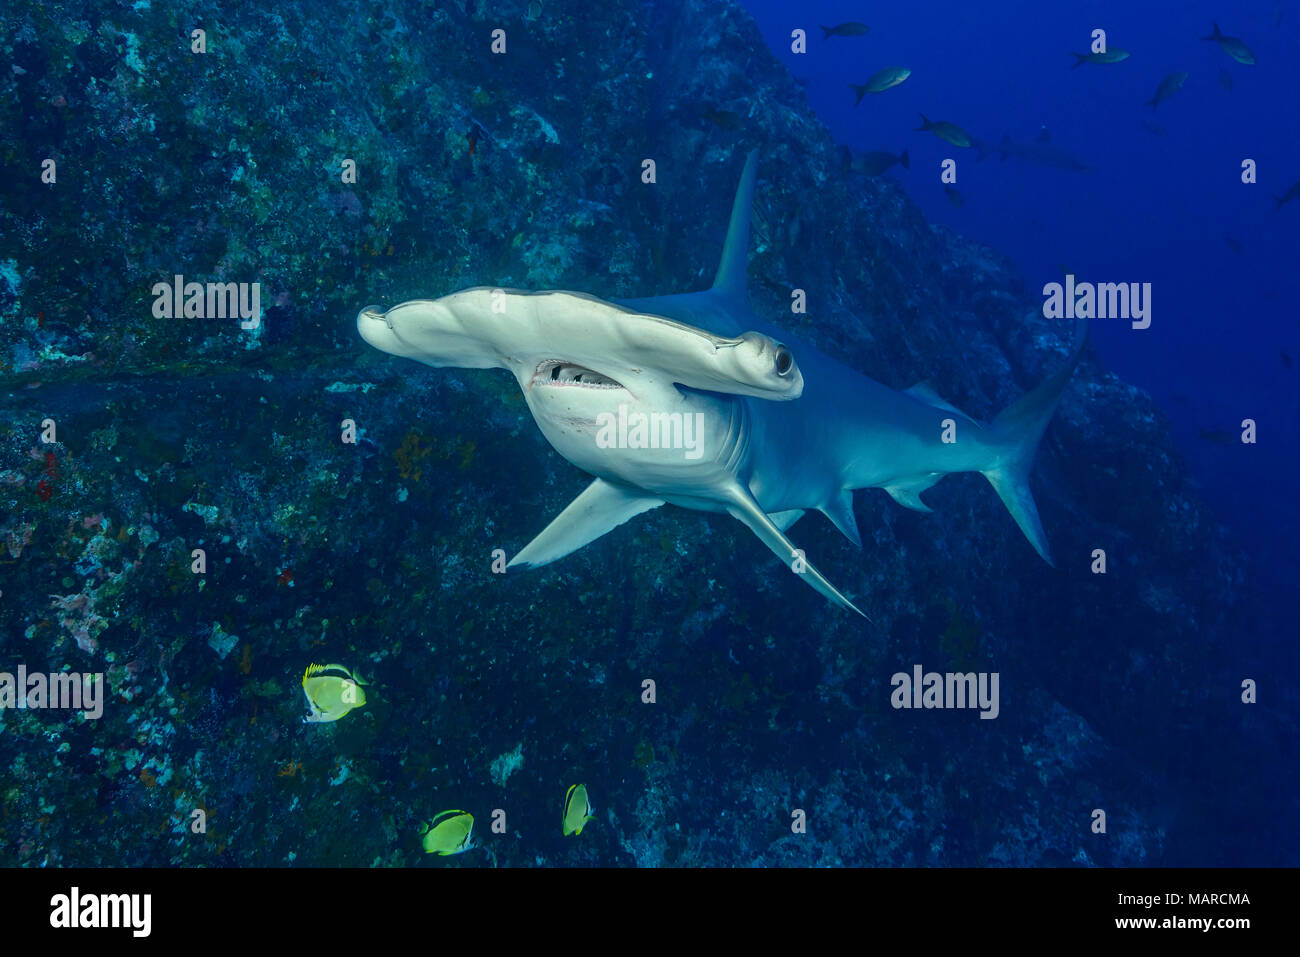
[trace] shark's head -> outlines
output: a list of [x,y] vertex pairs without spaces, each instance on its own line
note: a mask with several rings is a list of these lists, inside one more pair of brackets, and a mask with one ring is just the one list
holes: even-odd
[[735,395],[777,400],[798,398],[804,383],[794,356],[784,345],[755,331],[728,339],[658,316],[639,313],[587,295],[567,292],[530,293],[480,287],[437,299],[406,302],[385,311],[373,306],[362,310],[356,322],[363,338],[378,349],[433,365],[469,368],[505,367],[515,375],[539,427],[556,450],[585,471],[651,488],[661,482],[681,484],[681,472],[711,463],[732,464],[741,426]]
[[730,464],[742,436],[743,408],[733,397],[683,386],[662,369],[620,361],[596,362],[584,356],[581,363],[571,358],[545,358],[538,362],[531,376],[519,379],[526,401],[541,431],[560,454],[583,470],[605,478],[626,482],[651,491],[669,487],[680,490],[684,484],[710,486],[719,467]]

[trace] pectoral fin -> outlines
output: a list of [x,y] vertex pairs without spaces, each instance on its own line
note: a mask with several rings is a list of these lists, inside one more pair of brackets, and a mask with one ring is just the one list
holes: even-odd
[[727,510],[733,517],[747,525],[769,549],[817,591],[832,601],[863,616],[868,617],[832,585],[803,555],[790,541],[745,489],[735,486]]
[[639,490],[623,487],[597,478],[576,498],[538,535],[508,563],[507,567],[545,565],[581,548],[637,515],[664,504],[663,500],[650,496]]

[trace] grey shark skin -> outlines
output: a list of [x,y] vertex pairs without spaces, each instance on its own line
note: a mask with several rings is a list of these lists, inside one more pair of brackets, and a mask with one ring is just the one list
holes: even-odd
[[[945,402],[925,384],[897,392],[766,326],[751,312],[745,297],[745,268],[757,153],[750,153],[742,175],[715,284],[704,292],[611,302],[574,292],[527,292],[476,287],[438,299],[409,301],[386,311],[367,306],[357,316],[358,330],[368,344],[436,367],[505,368],[514,374],[541,432],[561,455],[596,479],[511,561],[508,566],[541,566],[575,551],[642,512],[666,504],[733,515],[818,592],[846,608],[863,614],[797,550],[785,533],[808,509],[822,511],[853,544],[862,545],[853,512],[853,489],[879,487],[907,508],[929,511],[918,495],[950,472],[979,471],[987,477],[1036,551],[1050,563],[1047,543],[1028,484],[1035,450],[1085,345],[1086,321],[1077,324],[1073,349],[1064,367],[987,424],[979,424]],[[640,448],[598,442],[599,424],[621,413],[670,417],[678,413],[698,423],[698,455],[686,456],[680,447]]]

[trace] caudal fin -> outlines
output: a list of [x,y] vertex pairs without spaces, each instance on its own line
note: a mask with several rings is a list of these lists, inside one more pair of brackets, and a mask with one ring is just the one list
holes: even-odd
[[1075,58],[1074,69],[1080,66],[1088,60],[1088,55],[1075,53],[1071,52]]
[[1087,336],[1087,319],[1079,319],[1075,331],[1075,339],[1070,357],[1063,367],[1033,390],[1023,395],[1002,412],[991,424],[990,429],[998,434],[1006,450],[997,467],[982,471],[1030,543],[1048,564],[1053,564],[1048,544],[1030,487],[1029,480],[1038,445],[1065,388],[1082,355]]
[[905,168],[910,170],[910,157],[907,149],[904,149],[898,157],[899,164]]
[[1216,22],[1213,25],[1213,32],[1211,36],[1201,38],[1206,41],[1214,41],[1216,42],[1223,38],[1223,36]]

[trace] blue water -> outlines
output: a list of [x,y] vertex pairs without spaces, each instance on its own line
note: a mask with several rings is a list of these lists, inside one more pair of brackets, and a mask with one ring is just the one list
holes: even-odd
[[[808,101],[839,142],[857,150],[910,150],[911,168],[890,170],[931,222],[945,224],[1014,258],[1031,292],[1060,279],[1062,264],[1082,280],[1153,283],[1151,328],[1136,331],[1123,321],[1094,322],[1093,342],[1106,367],[1150,392],[1170,419],[1170,428],[1207,500],[1256,561],[1261,580],[1279,587],[1296,580],[1300,501],[1295,494],[1297,369],[1286,368],[1282,354],[1300,360],[1296,302],[1300,301],[1300,201],[1275,211],[1275,199],[1300,177],[1300,145],[1294,120],[1294,94],[1300,85],[1300,5],[1266,0],[1237,4],[1193,2],[1128,3],[954,2],[863,4],[820,0],[794,5],[778,0],[745,0],[771,49],[806,86]],[[1046,126],[1053,142],[1093,168],[1082,174],[956,148],[917,128],[920,114],[957,123],[979,140],[1029,142]],[[849,83],[863,84],[877,69],[898,64],[913,70],[906,82],[855,104]],[[1124,63],[1073,67],[1072,51],[1086,53],[1096,28],[1106,29],[1108,46],[1132,53]],[[1234,61],[1207,37],[1216,19],[1223,33],[1243,39],[1256,55],[1254,66]],[[1258,443],[1221,445],[1201,437],[1201,431],[1238,430],[1244,417],[1258,422]],[[1156,108],[1145,106],[1163,77],[1176,70],[1189,73],[1183,88]],[[951,205],[940,181],[940,162],[954,157],[963,206]],[[823,38],[818,26],[857,20],[871,27],[867,36]],[[790,33],[800,27],[808,32],[807,54],[792,53]],[[1256,160],[1258,183],[1242,184],[1241,162]],[[1142,127],[1144,118],[1160,126],[1163,136]]]

